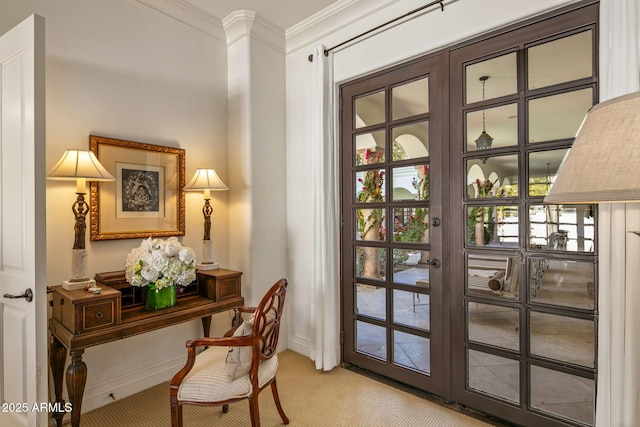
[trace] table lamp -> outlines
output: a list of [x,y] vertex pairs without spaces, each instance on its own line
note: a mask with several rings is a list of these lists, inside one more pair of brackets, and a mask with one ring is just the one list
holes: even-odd
[[202,210],[204,217],[203,257],[202,263],[198,264],[197,268],[201,270],[218,269],[220,264],[213,262],[213,246],[210,237],[212,208],[210,204],[210,191],[223,191],[229,189],[219,177],[214,169],[197,169],[193,177],[190,181],[184,188],[185,191],[204,190],[204,205]]
[[637,169],[640,161],[640,91],[599,103],[591,108],[577,133],[576,139],[560,165],[557,176],[544,200],[545,203],[571,203],[575,204],[607,202],[607,203],[640,201],[640,174]]
[[76,180],[76,190],[77,198],[72,207],[75,218],[75,237],[72,252],[72,279],[63,282],[63,288],[69,290],[75,290],[87,287],[91,288],[95,287],[95,281],[86,276],[86,251],[85,246],[86,224],[86,217],[89,207],[84,198],[87,191],[87,181],[111,181],[116,180],[100,163],[93,152],[86,150],[67,149],[60,159],[47,175],[47,179],[58,180]]

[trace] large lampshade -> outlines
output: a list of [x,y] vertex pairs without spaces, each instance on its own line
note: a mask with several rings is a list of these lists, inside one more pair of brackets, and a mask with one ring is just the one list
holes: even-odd
[[78,178],[84,178],[90,181],[111,181],[115,179],[102,165],[98,160],[92,151],[85,150],[67,149],[60,159],[52,169],[48,172],[48,179],[72,180]]
[[184,190],[228,190],[229,188],[223,182],[219,177],[214,169],[197,169],[192,179],[187,184],[184,188]]
[[81,190],[80,186],[85,184],[85,191],[77,191],[80,192],[86,192],[86,181],[112,181],[115,179],[102,165],[98,160],[92,151],[86,150],[69,149],[65,151],[60,159],[48,173],[46,178],[56,180],[76,180],[78,183],[78,190]]
[[640,201],[640,91],[609,100],[593,106],[587,115],[572,146],[561,164],[556,178],[544,200],[547,203],[583,203]]

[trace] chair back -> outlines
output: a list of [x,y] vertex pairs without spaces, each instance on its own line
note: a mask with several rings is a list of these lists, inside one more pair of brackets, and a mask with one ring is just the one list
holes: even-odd
[[271,358],[276,352],[278,342],[281,319],[283,311],[286,293],[286,289],[288,282],[284,277],[271,287],[262,299],[255,312],[253,333],[258,339],[259,346],[258,350],[260,360],[265,360]]

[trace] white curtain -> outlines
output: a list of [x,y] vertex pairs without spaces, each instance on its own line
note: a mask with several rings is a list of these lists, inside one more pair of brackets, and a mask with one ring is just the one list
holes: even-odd
[[317,46],[313,58],[313,71],[311,181],[312,204],[311,209],[311,243],[312,247],[311,260],[312,267],[311,288],[311,319],[312,325],[311,358],[315,363],[317,369],[328,370],[340,364],[340,347],[339,334],[340,326],[339,241],[338,156],[333,117],[334,112],[333,55],[324,56],[325,46]]
[[[599,208],[599,292],[598,377],[596,415],[596,427],[640,427],[640,308],[640,237],[627,231],[640,230],[640,204],[626,204],[601,204]],[[638,0],[600,0],[600,101],[640,90],[640,8]],[[602,167],[615,167],[615,165],[602,165]]]

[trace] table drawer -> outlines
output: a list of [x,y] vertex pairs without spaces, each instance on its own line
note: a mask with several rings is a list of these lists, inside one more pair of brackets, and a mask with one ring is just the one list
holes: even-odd
[[52,316],[74,335],[91,332],[120,324],[121,314],[121,292],[104,285],[100,294],[95,294],[82,290],[65,290],[61,286],[57,286],[54,291],[52,299]]
[[113,326],[115,325],[116,313],[116,303],[115,299],[92,303],[82,304],[79,305],[81,325],[78,333],[87,332],[104,327]]
[[233,278],[221,279],[219,285],[216,290],[216,301],[220,301],[231,298],[235,297],[240,296],[240,277],[235,277]]

